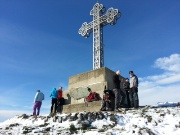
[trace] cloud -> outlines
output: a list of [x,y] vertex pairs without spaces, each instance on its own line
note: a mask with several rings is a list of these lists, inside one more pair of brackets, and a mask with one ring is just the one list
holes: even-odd
[[0,110],[0,122],[8,119],[13,117],[17,115],[25,114],[29,114],[32,112],[26,112],[21,110],[17,111],[13,110]]
[[169,57],[158,58],[155,62],[155,67],[157,67],[166,71],[179,72],[180,74],[180,54],[173,54]]
[[180,82],[180,74],[171,74],[165,78],[161,78],[163,79],[157,81],[158,84],[170,84],[178,82]]
[[158,103],[159,102],[167,102],[165,101],[174,102],[179,102],[179,98],[180,92],[179,93],[180,85],[180,84],[176,84],[178,85],[172,85],[165,87],[165,86],[163,87],[159,86],[148,88],[143,89],[142,87],[138,88],[140,89],[139,93],[140,105],[154,105]]
[[173,54],[168,57],[158,58],[155,62],[154,67],[157,68],[162,69],[164,72],[162,74],[149,76],[143,78],[139,78],[140,82],[139,87],[140,104],[143,105],[152,104],[150,105],[155,104],[158,102],[165,102],[167,101],[178,102],[180,97],[179,98],[180,92],[180,54]]

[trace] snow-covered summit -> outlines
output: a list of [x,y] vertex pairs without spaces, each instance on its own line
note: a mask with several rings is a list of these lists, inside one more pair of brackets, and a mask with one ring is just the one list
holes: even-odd
[[71,134],[88,135],[102,135],[100,134],[109,135],[180,135],[180,106],[172,107],[162,107],[146,106],[139,109],[134,110],[132,109],[127,111],[123,113],[119,112],[84,112],[68,114],[57,114],[53,117],[49,117],[48,115],[40,116],[36,117],[23,114],[7,120],[1,123],[0,124],[0,134],[5,135],[9,134],[16,135],[28,134],[30,135],[34,134],[41,135],[52,135],[63,134],[67,135]]

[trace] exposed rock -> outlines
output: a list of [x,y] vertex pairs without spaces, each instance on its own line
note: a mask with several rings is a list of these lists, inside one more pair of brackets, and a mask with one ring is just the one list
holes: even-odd
[[62,123],[62,117],[60,115],[58,118],[58,122],[61,123]]
[[20,118],[27,119],[29,116],[25,114],[20,115],[18,118]]
[[45,127],[49,124],[48,123],[44,123],[44,124],[38,126],[41,127]]
[[53,122],[57,122],[55,121],[59,118],[57,116],[53,116]]
[[47,122],[49,118],[48,115],[46,118],[45,116],[44,122]]
[[82,113],[80,113],[77,115],[78,119],[78,123],[84,120],[84,114]]
[[63,121],[65,121],[69,119],[72,114],[70,112],[68,115],[64,117]]
[[10,124],[9,127],[19,126],[19,124],[17,123],[13,123],[15,124]]
[[163,113],[159,115],[162,116],[162,117],[166,115]]
[[72,116],[70,116],[69,121],[74,121],[78,119],[78,114],[80,113],[76,113]]
[[106,135],[114,135],[110,132],[107,132]]

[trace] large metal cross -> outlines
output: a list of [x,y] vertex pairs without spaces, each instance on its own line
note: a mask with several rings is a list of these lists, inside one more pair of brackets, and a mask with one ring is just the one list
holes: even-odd
[[121,15],[121,14],[118,10],[118,9],[109,8],[106,13],[106,14],[103,15],[103,14],[106,10],[105,7],[97,2],[93,7],[94,8],[90,11],[90,15],[93,16],[93,21],[89,23],[85,22],[82,25],[78,32],[80,34],[86,38],[88,38],[91,32],[93,32],[93,69],[97,69],[103,67],[104,67],[104,57],[103,40],[103,26],[107,25],[108,24],[112,25],[116,24],[118,18],[119,19]]

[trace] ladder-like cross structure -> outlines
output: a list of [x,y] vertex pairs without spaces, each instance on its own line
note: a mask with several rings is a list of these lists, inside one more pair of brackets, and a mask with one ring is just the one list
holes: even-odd
[[93,69],[97,69],[103,67],[104,67],[104,56],[103,39],[103,26],[104,26],[108,24],[112,25],[116,24],[117,20],[121,17],[121,13],[118,10],[118,9],[109,8],[106,13],[106,14],[103,15],[103,14],[106,10],[106,8],[101,4],[99,4],[98,2],[92,7],[94,8],[90,11],[90,15],[93,16],[93,21],[89,23],[85,22],[82,25],[78,32],[80,34],[86,38],[88,38],[91,32],[93,32]]

